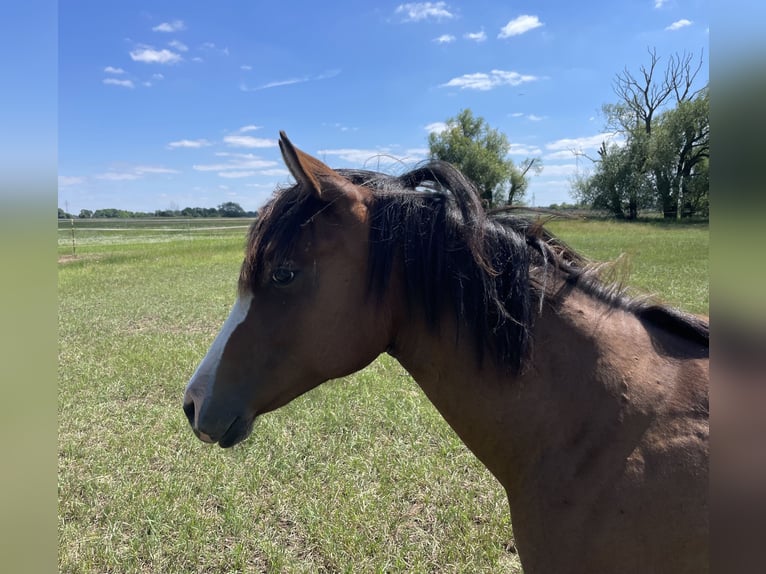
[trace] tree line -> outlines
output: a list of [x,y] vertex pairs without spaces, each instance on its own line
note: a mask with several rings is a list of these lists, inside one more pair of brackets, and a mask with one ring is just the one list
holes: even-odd
[[257,217],[257,211],[245,211],[237,202],[225,202],[213,208],[189,207],[180,210],[176,209],[155,210],[154,212],[147,212],[133,211],[111,208],[93,210],[83,209],[77,215],[71,214],[58,207],[58,219],[71,219],[78,218],[82,219],[99,218],[142,218],[165,217],[205,218],[216,217]]
[[[692,54],[672,55],[662,71],[656,50],[649,50],[650,63],[641,67],[637,75],[626,69],[614,78],[613,89],[619,101],[602,105],[607,131],[617,136],[618,143],[602,142],[597,157],[591,157],[578,150],[572,150],[573,155],[583,156],[593,161],[593,169],[587,176],[574,177],[571,191],[578,208],[601,210],[621,219],[636,219],[642,210],[660,211],[667,220],[709,215],[709,85],[697,87],[696,79],[703,65],[701,53],[697,62]],[[544,170],[540,158],[528,158],[516,165],[508,156],[511,144],[506,136],[466,109],[446,121],[446,129],[429,135],[430,157],[454,163],[476,185],[485,206],[491,208],[523,203],[530,176]]]
[[[649,50],[649,62],[634,73],[626,68],[613,79],[613,89],[618,101],[602,105],[606,131],[616,136],[611,143],[603,141],[595,158],[575,149],[572,153],[590,160],[594,167],[588,175],[573,177],[571,193],[576,203],[549,206],[560,209],[578,208],[605,211],[616,217],[629,220],[636,219],[643,210],[660,211],[665,219],[678,219],[696,216],[709,217],[709,160],[710,156],[709,101],[708,84],[698,88],[697,77],[703,65],[702,53],[697,60],[692,54],[672,55],[662,70],[655,50]],[[453,163],[475,184],[485,207],[490,208],[523,204],[530,176],[541,173],[544,167],[540,157],[528,157],[517,165],[509,156],[511,146],[507,136],[467,109],[463,109],[454,117],[447,119],[444,130],[428,134],[429,157]],[[78,218],[147,217],[256,217],[258,212],[247,212],[234,202],[226,202],[215,208],[192,208],[159,210],[149,213],[113,209],[81,210]],[[74,218],[59,207],[59,218]]]
[[709,86],[696,87],[696,78],[703,65],[702,55],[696,63],[693,54],[671,55],[663,72],[659,68],[660,59],[654,50],[649,50],[650,62],[634,74],[626,69],[615,77],[613,88],[620,101],[602,106],[608,129],[622,138],[622,145],[602,143],[597,158],[589,158],[595,165],[591,175],[574,179],[573,192],[580,202],[596,209],[604,209],[621,219],[635,219],[642,210],[659,210],[667,220],[709,215],[709,161],[710,155]]

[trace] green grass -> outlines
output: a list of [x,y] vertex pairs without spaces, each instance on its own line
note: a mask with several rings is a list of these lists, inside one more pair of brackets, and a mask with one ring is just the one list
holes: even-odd
[[709,306],[708,273],[709,227],[707,223],[664,223],[660,221],[648,221],[631,223],[610,221],[555,220],[546,226],[578,251],[597,261],[611,261],[623,255],[630,285],[640,292],[653,295],[659,300],[693,313],[708,314]]
[[[112,231],[90,231],[73,260],[67,234],[59,232],[59,403],[58,490],[59,571],[73,572],[521,572],[516,555],[507,550],[513,536],[504,492],[482,465],[471,455],[397,363],[385,355],[353,377],[327,383],[284,408],[259,419],[250,440],[228,451],[200,443],[191,433],[180,406],[184,385],[229,311],[233,300],[244,235],[244,229],[187,232],[127,229],[122,240],[101,240]],[[550,226],[572,245],[595,258],[610,258],[625,250],[631,255],[637,284],[655,292],[671,291],[670,301],[692,311],[707,312],[707,226],[635,225],[561,221]]]

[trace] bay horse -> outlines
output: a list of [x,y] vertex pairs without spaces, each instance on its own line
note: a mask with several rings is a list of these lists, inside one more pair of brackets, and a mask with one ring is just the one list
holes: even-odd
[[276,193],[250,228],[233,310],[186,387],[183,408],[195,434],[203,441],[229,448],[249,436],[255,417],[276,409],[325,381],[355,373],[386,351],[402,364],[457,434],[506,489],[516,545],[525,573],[708,573],[709,321],[636,297],[599,278],[598,269],[535,222],[519,216],[484,210],[474,186],[453,166],[434,160],[398,177],[362,170],[334,170],[295,147],[281,131],[279,147],[296,184]]

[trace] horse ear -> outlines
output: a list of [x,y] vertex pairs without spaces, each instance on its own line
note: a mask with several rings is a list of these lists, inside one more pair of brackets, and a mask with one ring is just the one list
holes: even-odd
[[349,196],[354,199],[359,199],[359,192],[351,182],[338,174],[331,168],[319,160],[295,147],[289,140],[284,132],[280,131],[279,147],[286,165],[296,181],[322,200],[330,202]]

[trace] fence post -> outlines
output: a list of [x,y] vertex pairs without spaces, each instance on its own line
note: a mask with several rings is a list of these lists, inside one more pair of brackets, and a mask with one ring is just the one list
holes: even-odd
[[76,257],[76,249],[75,234],[74,219],[70,218],[71,229],[72,245],[72,253],[73,257]]

